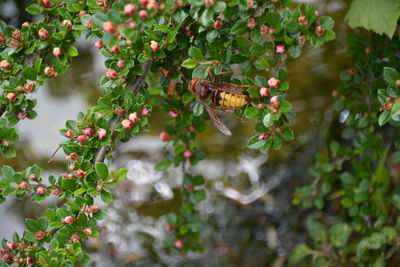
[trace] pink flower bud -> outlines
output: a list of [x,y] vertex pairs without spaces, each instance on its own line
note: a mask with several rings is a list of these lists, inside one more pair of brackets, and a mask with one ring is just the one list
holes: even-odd
[[21,26],[23,27],[27,27],[31,25],[31,23],[27,21],[24,22],[24,24],[23,22]]
[[84,145],[86,143],[87,139],[85,135],[79,135],[77,138],[77,139],[80,144],[80,145]]
[[118,45],[115,45],[111,48],[111,52],[115,54],[119,53],[119,46]]
[[91,128],[85,128],[83,131],[84,135],[87,136],[91,136],[93,133],[93,129]]
[[95,212],[99,211],[100,207],[96,204],[93,204],[91,209],[92,209],[93,212]]
[[9,92],[8,94],[7,92],[6,99],[10,102],[15,102],[17,97],[17,94],[13,92]]
[[97,133],[98,138],[100,139],[104,139],[107,135],[107,130],[102,128],[100,128]]
[[140,19],[145,20],[148,18],[148,12],[145,10],[141,10],[139,13],[139,15]]
[[89,228],[85,228],[83,231],[89,236],[93,235],[92,234],[92,230]]
[[54,196],[58,196],[61,192],[61,190],[57,187],[51,189],[51,194]]
[[134,14],[134,13],[136,9],[134,5],[130,3],[129,3],[125,5],[124,8],[124,14],[129,15],[129,16]]
[[270,100],[271,105],[276,109],[278,109],[280,104],[278,98],[278,96],[273,96]]
[[54,67],[46,67],[44,70],[44,74],[49,77],[51,77],[55,76],[56,72],[55,74],[55,70]]
[[148,2],[148,0],[139,0],[140,5],[145,6],[147,6]]
[[141,116],[145,117],[148,116],[149,112],[149,111],[147,108],[143,108],[141,112]]
[[299,18],[298,16],[298,21],[299,25],[306,25],[308,24],[308,20],[306,16],[300,16]]
[[266,97],[269,96],[270,93],[268,88],[264,87],[261,87],[259,91],[259,92],[262,97]]
[[297,37],[296,40],[299,44],[304,44],[305,42],[305,36],[303,35],[301,35]]
[[105,8],[106,6],[106,1],[104,0],[99,0],[96,2],[98,7],[101,8]]
[[103,46],[103,42],[100,40],[99,40],[95,42],[95,47],[99,49],[101,49]]
[[67,20],[63,20],[61,23],[62,26],[67,26],[67,29],[71,29],[72,25],[71,21]]
[[122,121],[121,124],[123,127],[123,128],[127,129],[130,129],[132,126],[132,122],[130,120],[126,119]]
[[74,173],[77,178],[83,178],[87,173],[81,169],[79,169],[74,172]]
[[10,46],[15,48],[20,46],[21,43],[17,40],[16,39],[12,39],[10,43]]
[[278,88],[280,84],[280,80],[274,77],[273,77],[269,79],[268,82],[269,87],[274,88]]
[[261,34],[264,35],[269,33],[269,27],[266,25],[262,25],[260,31],[261,29]]
[[218,20],[216,20],[213,25],[214,29],[216,30],[220,30],[221,29],[223,25],[222,22],[221,22]]
[[254,7],[254,0],[247,0],[248,4],[248,8],[250,8],[250,9]]
[[398,87],[400,87],[400,79],[398,79],[397,81],[396,79],[395,85]]
[[101,192],[103,190],[103,186],[101,185],[97,185],[96,187],[96,191]]
[[71,153],[65,158],[70,159],[73,161],[76,161],[79,157],[76,153],[73,152]]
[[17,115],[18,119],[22,120],[26,118],[27,117],[27,113],[23,112],[19,112]]
[[28,84],[24,84],[23,88],[23,92],[25,93],[29,93],[33,91],[35,84],[33,83],[26,83]]
[[193,32],[190,30],[189,30],[185,32],[185,36],[188,38],[191,38],[193,36]]
[[80,233],[74,233],[71,237],[71,242],[74,242],[72,243],[78,242],[80,237],[79,234]]
[[24,190],[28,188],[29,186],[29,184],[25,181],[24,181],[18,185],[18,188]]
[[40,2],[42,6],[46,7],[46,8],[50,7],[51,2],[49,1],[51,0],[41,0]]
[[174,243],[174,247],[179,248],[177,249],[182,249],[184,245],[183,241],[179,239],[180,240],[176,240]]
[[189,150],[185,150],[183,153],[183,157],[186,159],[190,159],[192,156],[192,152]]
[[43,187],[38,187],[36,190],[37,194],[42,195],[44,195],[46,193],[46,189]]
[[117,107],[116,109],[115,107],[115,113],[121,116],[125,115],[126,114],[125,110],[121,107]]
[[106,74],[107,78],[111,80],[114,80],[118,78],[118,74],[115,70],[111,69],[108,69],[107,73]]
[[35,238],[39,240],[41,240],[45,237],[46,233],[41,231],[39,231],[35,233]]
[[[86,25],[88,28],[92,28],[94,25],[94,24],[93,20],[90,19],[86,21]],[[84,11],[83,9],[82,11]]]
[[0,68],[5,69],[9,69],[11,65],[10,64],[7,60],[3,59],[5,60],[1,60],[0,63]]
[[16,249],[16,247],[15,243],[11,242],[6,242],[6,245],[9,249],[14,250]]
[[68,216],[64,218],[64,223],[68,224],[72,224],[74,222],[74,218],[72,216]]
[[45,40],[49,38],[49,34],[47,30],[45,28],[41,28],[38,32],[38,35],[41,40]]
[[256,22],[255,18],[250,18],[247,22],[247,27],[251,30],[252,30],[257,26],[257,22]]
[[0,32],[0,44],[4,44],[6,41],[5,34],[2,32]]
[[150,45],[150,49],[154,52],[157,52],[159,48],[159,46],[158,42],[154,41],[151,41]]
[[115,32],[116,28],[116,26],[110,21],[108,21],[104,23],[103,26],[103,30],[108,33],[112,33],[111,34]]
[[67,130],[65,134],[66,137],[71,139],[72,138],[75,136],[75,132],[72,130]]
[[282,45],[277,45],[275,51],[278,55],[279,54],[284,53],[286,49],[284,44],[280,44]]
[[170,232],[174,230],[175,228],[175,226],[171,224],[167,224],[166,227],[166,231]]
[[124,68],[125,66],[125,61],[124,60],[120,60],[117,62],[117,66],[120,68]]
[[26,261],[28,265],[36,263],[35,262],[32,258],[28,257],[27,257],[27,261]]
[[55,57],[58,57],[62,55],[62,51],[60,47],[54,47],[53,50],[53,52],[52,52]]
[[173,118],[174,118],[178,116],[178,113],[174,110],[172,110],[168,112],[169,116]]
[[320,15],[318,11],[316,10],[314,13],[314,14],[317,21]]
[[170,140],[170,137],[168,133],[164,131],[160,133],[160,140],[164,142],[166,142]]
[[324,30],[322,26],[318,25],[315,30],[315,32],[318,36],[322,36],[324,34]]
[[134,112],[130,114],[128,118],[130,122],[131,121],[132,123],[136,123],[139,119],[138,113],[136,112]]

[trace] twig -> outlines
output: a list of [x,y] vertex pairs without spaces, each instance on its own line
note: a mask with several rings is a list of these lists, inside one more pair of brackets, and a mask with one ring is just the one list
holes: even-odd
[[[117,135],[117,132],[115,131],[115,127],[122,117],[121,115],[117,115],[111,122],[110,125],[110,129],[112,129],[111,144],[101,147],[94,159],[93,163],[100,162],[104,161],[106,155],[109,151]],[[135,92],[139,89],[144,81],[151,66],[154,60],[150,60],[144,64],[144,71],[143,75],[138,77],[135,82],[131,87],[129,87],[128,91]]]
[[49,164],[53,159],[54,157],[61,147],[60,145],[54,152],[51,157],[48,161]]

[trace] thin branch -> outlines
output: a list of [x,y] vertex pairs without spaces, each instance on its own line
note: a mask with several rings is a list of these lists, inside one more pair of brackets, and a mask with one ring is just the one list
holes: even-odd
[[[101,147],[97,154],[96,155],[93,163],[100,162],[104,161],[106,155],[109,151],[117,136],[117,132],[115,131],[115,127],[122,117],[121,115],[117,115],[111,122],[110,125],[110,129],[112,129],[111,144],[106,146]],[[143,75],[138,77],[135,82],[128,90],[134,93],[139,89],[144,81],[151,66],[154,60],[150,60],[143,65],[144,69],[144,71]]]

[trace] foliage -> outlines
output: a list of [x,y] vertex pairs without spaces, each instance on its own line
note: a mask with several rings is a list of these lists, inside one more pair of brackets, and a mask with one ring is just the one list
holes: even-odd
[[358,36],[352,35],[347,38],[348,52],[353,58],[354,67],[341,73],[339,89],[332,94],[337,98],[334,108],[338,114],[338,119],[343,125],[339,130],[336,124],[331,128],[333,139],[329,142],[329,155],[317,155],[315,164],[310,170],[315,179],[312,185],[298,188],[293,199],[293,204],[301,204],[306,208],[315,208],[320,211],[308,218],[306,225],[312,241],[312,248],[302,244],[295,249],[290,259],[291,263],[297,263],[305,257],[311,255],[315,266],[344,266],[356,264],[360,266],[386,266],[391,263],[397,262],[400,256],[398,252],[399,232],[399,195],[398,166],[400,155],[398,104],[400,99],[400,82],[398,53],[400,49],[399,37],[395,36],[392,40],[374,34],[369,41]]
[[[316,48],[335,37],[333,19],[319,15],[312,6],[292,9],[288,8],[290,1],[250,1],[236,0],[227,2],[214,0],[194,1],[97,1],[93,0],[81,1],[41,0],[25,9],[32,15],[43,15],[38,23],[24,23],[20,30],[1,22],[0,29],[2,95],[0,99],[0,150],[4,157],[15,157],[13,145],[19,139],[14,125],[24,118],[33,119],[36,115],[34,109],[36,101],[26,97],[51,77],[66,75],[73,57],[79,54],[73,44],[84,32],[87,40],[93,41],[106,58],[105,65],[109,70],[101,78],[100,83],[104,92],[97,105],[79,113],[76,120],[67,121],[65,127],[59,131],[67,139],[59,145],[67,156],[66,173],[56,176],[43,177],[41,167],[32,166],[23,171],[17,171],[8,166],[3,166],[0,184],[0,200],[4,201],[13,195],[20,199],[29,196],[38,203],[51,195],[66,201],[62,207],[51,206],[40,219],[26,219],[27,230],[21,234],[15,233],[12,241],[3,240],[2,259],[3,264],[63,266],[76,262],[87,263],[90,257],[82,252],[82,242],[89,238],[99,236],[97,221],[107,216],[93,200],[99,195],[104,202],[112,201],[110,186],[123,180],[127,173],[126,169],[108,170],[112,160],[112,149],[116,141],[126,142],[149,129],[149,117],[154,106],[159,106],[170,115],[163,137],[163,141],[171,141],[173,148],[171,154],[154,166],[162,172],[172,164],[182,166],[185,177],[181,212],[168,217],[172,233],[164,242],[175,252],[201,251],[199,215],[195,205],[206,197],[206,192],[201,188],[203,177],[187,174],[187,165],[194,165],[206,156],[198,148],[195,140],[196,132],[205,130],[208,117],[198,96],[187,91],[188,79],[199,78],[213,82],[222,81],[232,83],[234,88],[243,88],[249,103],[246,108],[235,110],[236,115],[257,119],[256,134],[250,140],[248,146],[253,149],[279,149],[284,141],[293,140],[293,131],[284,125],[294,117],[294,111],[285,97],[289,88],[287,71],[281,66],[289,54],[293,58],[300,57],[306,39]],[[273,74],[266,79],[265,72],[271,70]],[[234,71],[242,74],[233,77]]]
[[352,28],[361,27],[375,32],[379,34],[385,34],[391,38],[395,32],[397,26],[397,22],[400,17],[400,2],[396,0],[374,1],[376,0],[353,0],[350,9],[346,15],[346,19]]

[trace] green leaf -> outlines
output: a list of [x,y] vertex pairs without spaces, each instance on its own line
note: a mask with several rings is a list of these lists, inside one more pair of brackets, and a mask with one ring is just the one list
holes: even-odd
[[214,11],[210,9],[205,9],[202,14],[201,17],[201,22],[203,25],[204,26],[208,26],[212,20],[213,19]]
[[6,181],[13,181],[13,178],[15,174],[15,172],[12,167],[5,165],[4,165],[2,169],[2,173],[3,177]]
[[383,73],[384,79],[386,82],[392,85],[396,85],[395,84],[398,79],[400,79],[400,75],[398,71],[396,69],[388,67],[384,67]]
[[194,107],[193,110],[194,115],[198,117],[202,115],[204,110],[204,107],[202,103],[198,102],[197,102]]
[[393,106],[391,110],[391,118],[395,121],[400,121],[400,102],[396,102]]
[[104,202],[111,202],[113,200],[112,195],[112,194],[104,190],[102,191],[101,192],[101,197]]
[[274,11],[269,11],[266,15],[266,21],[268,25],[268,26],[275,27],[279,24],[280,20],[280,16],[278,12]]
[[97,162],[95,166],[96,173],[99,177],[103,179],[107,179],[109,175],[108,168],[106,164],[102,162]]
[[197,61],[194,60],[190,58],[189,58],[185,60],[182,64],[183,67],[188,69],[192,69],[196,67],[198,65]]
[[345,223],[338,223],[334,225],[329,229],[329,233],[332,244],[337,247],[341,247],[345,245],[346,245],[348,239],[352,231],[351,226]]
[[250,48],[250,52],[254,55],[257,56],[261,56],[265,54],[266,50],[267,49],[262,46],[257,44],[258,45],[255,45]]
[[188,53],[190,57],[199,60],[197,61],[201,61],[203,60],[203,56],[202,52],[199,48],[192,46],[191,46]]
[[162,160],[156,163],[155,168],[155,170],[159,171],[163,171],[167,169],[172,163],[172,161],[168,159],[163,159],[165,160]]
[[41,6],[40,8],[39,4],[32,4],[26,8],[26,11],[32,15],[37,15],[41,14]]
[[247,20],[238,20],[231,29],[231,34],[234,35],[240,35],[246,33],[248,31],[247,24]]
[[245,110],[245,117],[248,118],[253,118],[257,117],[260,111],[257,107],[247,107]]
[[303,244],[299,244],[301,245],[297,245],[289,256],[289,258],[288,260],[290,264],[295,264],[299,263],[302,259],[310,254],[310,250],[307,245]]
[[264,126],[268,128],[272,126],[274,122],[274,118],[271,112],[268,113],[264,116],[263,121]]
[[72,57],[74,57],[78,56],[79,53],[78,52],[77,48],[75,46],[71,45],[69,46],[68,46],[67,50],[68,54]]
[[385,110],[379,115],[378,122],[379,126],[381,127],[389,121],[391,116],[391,111],[389,110]]
[[197,78],[206,79],[208,75],[208,71],[209,65],[207,64],[203,65],[201,65],[195,68],[192,73],[192,78]]
[[293,130],[290,128],[284,128],[281,133],[284,140],[286,141],[290,141],[294,139],[294,137]]
[[257,135],[255,136],[253,136],[248,142],[247,147],[251,149],[256,150],[260,149],[265,145],[266,141],[264,140],[259,140],[259,136]]
[[324,30],[332,29],[334,25],[334,22],[332,18],[330,17],[324,16],[320,18],[319,22],[320,26],[322,26]]
[[307,230],[312,239],[313,239],[314,243],[318,244],[326,241],[327,237],[327,232],[324,224],[317,220],[312,216],[311,216],[307,218],[306,223]]
[[400,1],[396,0],[387,0],[383,1],[369,0],[353,0],[350,9],[345,17],[349,24],[349,26],[353,28],[358,27],[362,27],[368,30],[374,31],[379,34],[385,34],[390,37],[392,37],[396,29],[397,25],[397,21],[399,18],[400,14],[399,10],[400,6]]

